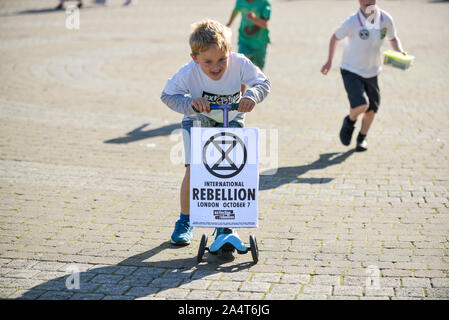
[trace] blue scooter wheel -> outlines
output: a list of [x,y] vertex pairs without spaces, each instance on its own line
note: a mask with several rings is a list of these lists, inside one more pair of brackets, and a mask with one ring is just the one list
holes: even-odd
[[250,244],[250,248],[252,257],[255,264],[257,264],[259,259],[259,254],[256,237],[251,235],[250,234],[249,240]]
[[197,258],[198,263],[202,262],[202,259],[205,252],[208,239],[207,235],[203,234],[200,243]]

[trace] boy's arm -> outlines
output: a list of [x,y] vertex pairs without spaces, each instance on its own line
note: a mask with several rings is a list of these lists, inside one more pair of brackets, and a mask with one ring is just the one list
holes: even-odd
[[171,95],[164,92],[162,92],[161,98],[162,102],[168,106],[168,107],[174,111],[187,115],[191,115],[195,114],[195,112],[192,108],[192,98],[184,95],[182,94],[177,94]]
[[268,23],[269,19],[263,17],[259,18],[252,12],[248,12],[246,16],[247,19],[251,21],[258,26],[264,29],[267,29],[268,27]]
[[228,27],[230,27],[233,22],[238,14],[239,12],[238,10],[234,9],[232,12],[228,22],[226,25]]
[[266,97],[269,93],[271,88],[271,84],[270,80],[267,78],[262,82],[260,82],[256,84],[251,87],[246,89],[245,93],[243,94],[242,99],[247,98],[251,100],[256,104],[262,102]]
[[329,71],[331,68],[333,59],[335,52],[336,46],[339,40],[335,35],[336,34],[333,34],[330,41],[329,46],[329,50],[328,59],[326,63],[322,66],[321,71],[322,74],[327,75]]
[[247,88],[240,101],[238,112],[250,112],[254,108],[255,104],[262,102],[266,97],[269,93],[271,88],[271,82],[260,69],[255,66],[248,58],[244,57],[243,56],[242,60],[241,73],[241,78],[242,84],[246,85]]
[[328,73],[331,68],[333,59],[338,41],[343,39],[344,38],[351,35],[352,25],[351,18],[352,16],[347,18],[333,34],[330,40],[329,47],[328,59],[326,63],[322,66],[321,71],[322,74],[327,75]]
[[257,103],[263,101],[270,91],[271,83],[267,77],[263,82],[255,84],[251,87],[246,90],[241,99],[239,103],[238,112],[251,112]]
[[386,37],[390,44],[393,50],[400,52],[405,55],[408,54],[403,50],[401,42],[398,36],[397,35],[395,24],[392,17],[388,14],[384,12],[387,18],[387,27],[388,25]]
[[408,54],[403,50],[402,45],[400,39],[397,37],[393,38],[395,39],[389,40],[390,44],[393,49],[394,50],[400,52],[405,55]]
[[209,105],[206,98],[199,98],[193,99],[190,94],[190,90],[188,84],[191,80],[189,79],[190,69],[190,64],[186,64],[168,80],[162,92],[161,97],[162,102],[174,111],[186,115],[192,115],[196,113],[192,106],[197,108],[201,112],[208,111]]

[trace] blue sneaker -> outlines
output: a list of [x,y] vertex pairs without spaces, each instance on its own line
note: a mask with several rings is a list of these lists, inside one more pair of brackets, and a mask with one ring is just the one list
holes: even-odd
[[190,241],[193,236],[193,227],[191,227],[189,221],[180,219],[176,222],[174,231],[171,237],[171,243],[175,245],[181,245],[179,246],[191,244],[190,243]]

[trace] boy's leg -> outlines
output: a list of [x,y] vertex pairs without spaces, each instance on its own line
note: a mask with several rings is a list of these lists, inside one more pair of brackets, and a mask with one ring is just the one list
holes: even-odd
[[342,126],[340,132],[340,139],[342,143],[342,144],[347,145],[346,146],[350,144],[352,137],[354,129],[355,124],[357,119],[360,114],[366,112],[368,108],[368,104],[364,104],[357,107],[351,108],[350,109],[349,115],[348,115],[344,118]]
[[368,110],[369,106],[366,104],[353,108],[350,108],[349,117],[351,121],[356,122],[357,119],[360,114],[364,113]]
[[182,121],[182,130],[184,146],[185,160],[186,171],[181,185],[180,196],[181,213],[178,221],[176,221],[174,230],[171,237],[171,243],[175,245],[186,245],[190,244],[190,240],[193,235],[193,227],[190,226],[189,215],[190,211],[189,208],[190,176],[190,130],[193,125],[193,121]]
[[360,132],[361,134],[366,136],[367,135],[373,121],[375,117],[375,112],[372,110],[368,111],[364,114],[364,115]]
[[357,144],[356,151],[366,151],[368,148],[367,135],[370,128],[373,122],[379,106],[380,102],[380,93],[377,76],[369,79],[364,79],[364,87],[366,92],[369,99],[369,108],[365,113],[363,118],[362,123],[361,129],[357,138]]
[[358,75],[347,70],[341,69],[341,72],[345,88],[350,104],[350,110],[349,114],[344,118],[342,126],[340,132],[340,139],[343,145],[349,145],[351,141],[355,123],[357,119],[360,114],[366,112],[368,108],[368,104],[364,96],[364,92],[365,90],[362,78]]
[[190,166],[189,164],[186,168],[185,175],[182,182],[181,186],[180,195],[180,199],[181,213],[186,214],[184,215],[189,215],[189,209],[190,201],[189,197],[190,187]]
[[357,142],[356,151],[365,151],[368,149],[367,134],[370,127],[373,121],[375,116],[375,112],[371,110],[365,113],[362,122],[362,126],[360,131],[357,137]]
[[174,230],[171,237],[171,243],[175,245],[188,245],[193,235],[193,227],[190,226],[189,215],[189,193],[190,171],[190,166],[187,165],[185,175],[183,181],[181,185],[180,199],[181,205],[181,211],[180,215],[179,220],[176,221]]

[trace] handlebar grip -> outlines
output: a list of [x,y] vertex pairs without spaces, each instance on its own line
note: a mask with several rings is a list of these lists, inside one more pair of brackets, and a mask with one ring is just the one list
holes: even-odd
[[210,105],[211,109],[218,109],[227,108],[231,110],[237,110],[239,105],[238,103],[233,103],[235,104],[225,104],[221,105],[217,104],[212,104]]
[[[225,108],[235,111],[239,109],[238,108],[239,104],[237,103],[233,103],[235,104],[220,105],[216,104],[211,104],[210,107],[211,110],[219,110]],[[198,111],[193,105],[192,108],[196,113],[200,113],[199,109]]]

